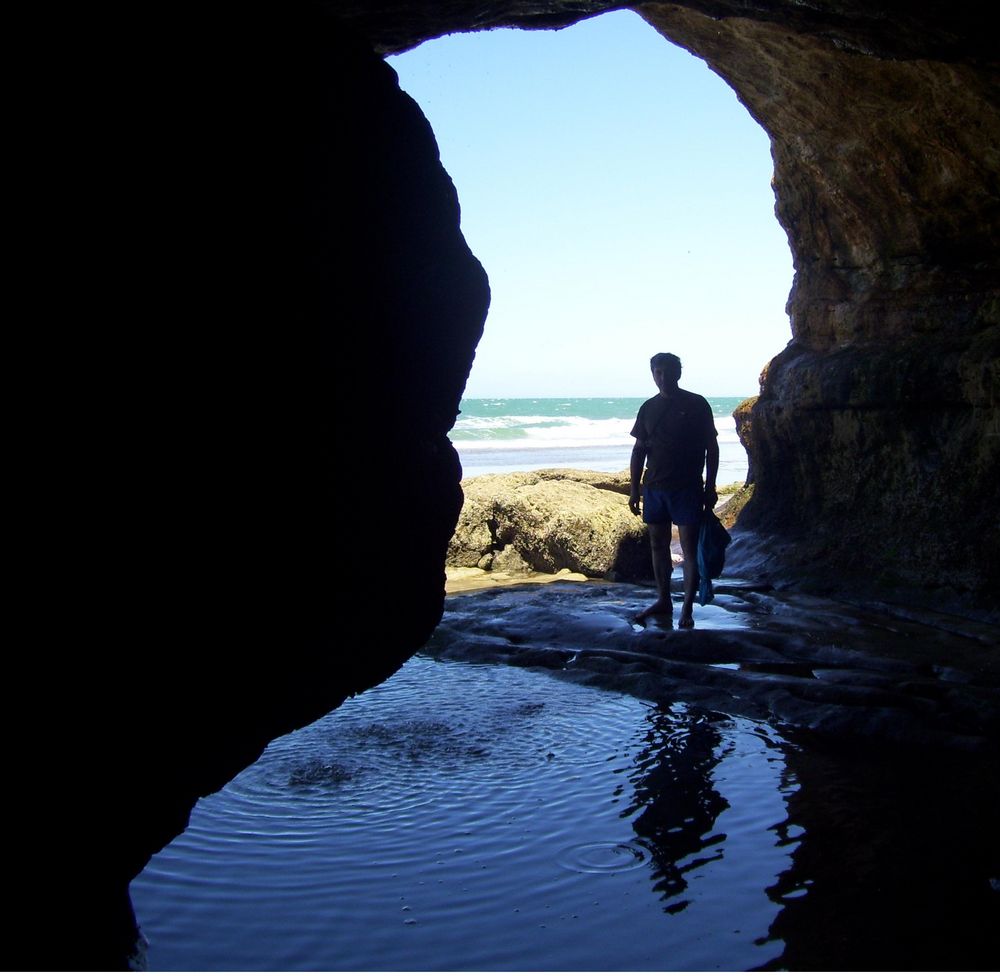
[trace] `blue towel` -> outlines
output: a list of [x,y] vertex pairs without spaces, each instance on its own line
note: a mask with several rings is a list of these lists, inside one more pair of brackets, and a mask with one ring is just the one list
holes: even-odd
[[705,511],[699,534],[697,553],[697,563],[700,580],[698,594],[698,602],[703,606],[715,599],[711,580],[720,576],[724,565],[726,548],[731,541],[731,536],[711,510]]

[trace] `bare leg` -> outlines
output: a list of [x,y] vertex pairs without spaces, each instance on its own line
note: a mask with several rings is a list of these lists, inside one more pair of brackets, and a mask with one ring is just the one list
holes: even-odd
[[647,616],[662,614],[671,616],[672,627],[672,605],[670,591],[670,581],[673,568],[670,549],[671,535],[671,524],[666,524],[649,524],[648,527],[653,567],[658,593],[657,601],[638,615],[636,620],[642,622]]
[[681,613],[678,626],[687,629],[694,627],[693,614],[693,606],[694,594],[699,581],[699,576],[697,566],[697,545],[700,528],[698,524],[677,526],[683,557],[684,595]]

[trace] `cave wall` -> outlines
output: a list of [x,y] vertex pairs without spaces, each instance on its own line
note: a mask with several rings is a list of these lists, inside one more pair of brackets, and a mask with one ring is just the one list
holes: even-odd
[[47,315],[30,331],[34,354],[17,362],[29,375],[19,413],[33,415],[33,455],[15,474],[27,487],[15,509],[26,530],[15,556],[25,622],[13,736],[19,760],[6,807],[7,836],[16,838],[6,961],[12,969],[115,969],[123,964],[135,934],[126,886],[151,855],[184,829],[193,804],[253,761],[271,739],[316,719],[394,672],[427,639],[443,610],[445,553],[462,504],[458,458],[448,439],[490,301],[486,275],[460,235],[458,195],[440,164],[431,128],[384,61],[314,4],[201,11],[195,24],[180,15],[130,19],[133,43],[93,23],[74,37],[58,98],[74,101],[74,130],[46,115],[43,127],[59,134],[33,219],[48,237],[43,265]]
[[[456,191],[440,166],[429,126],[378,56],[450,30],[506,25],[552,28],[623,4],[598,2],[352,2],[178,12],[133,10],[127,20],[88,10],[40,34],[38,82],[45,105],[31,140],[37,156],[27,241],[36,309],[17,357],[25,460],[19,464],[14,602],[26,622],[14,712],[19,743],[7,813],[15,843],[8,953],[10,968],[115,968],[133,934],[125,885],[151,854],[184,827],[192,803],[250,763],[271,738],[308,722],[392,673],[426,638],[442,610],[444,553],[461,504],[457,458],[447,440],[489,303],[486,276],[460,236]],[[997,365],[997,89],[985,31],[965,4],[734,2],[642,6],[655,28],[709,60],[773,137],[779,217],[788,231],[796,263],[792,345],[771,363],[753,416],[758,489],[745,517],[763,572],[845,565],[867,576],[886,568],[913,584],[950,570],[971,594],[996,585]]]

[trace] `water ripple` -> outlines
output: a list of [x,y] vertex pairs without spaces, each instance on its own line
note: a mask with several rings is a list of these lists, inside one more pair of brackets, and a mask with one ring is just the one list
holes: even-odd
[[[150,941],[149,964],[156,969],[661,969],[663,945],[673,945],[669,968],[703,968],[706,940],[712,944],[709,968],[742,969],[764,964],[776,953],[764,938],[778,905],[764,890],[788,863],[795,845],[774,827],[786,821],[776,732],[742,720],[691,712],[679,704],[669,709],[519,669],[432,661],[418,656],[387,682],[347,703],[315,724],[272,743],[257,763],[194,809],[189,830],[153,859],[132,887],[137,910]],[[740,935],[718,929],[719,895],[744,921]]]
[[561,852],[557,860],[560,865],[570,870],[592,873],[610,873],[637,868],[646,862],[649,855],[645,849],[634,843],[597,842],[572,846]]

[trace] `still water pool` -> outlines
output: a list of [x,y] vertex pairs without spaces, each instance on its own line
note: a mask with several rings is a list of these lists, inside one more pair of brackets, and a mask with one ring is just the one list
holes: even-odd
[[188,831],[154,858],[132,889],[137,912],[150,939],[149,965],[158,969],[664,969],[739,968],[765,963],[781,950],[766,938],[778,905],[765,894],[791,856],[784,797],[795,786],[788,780],[774,731],[742,720],[691,714],[681,705],[666,710],[626,697],[503,666],[447,663],[417,656],[391,679],[313,725],[274,742],[256,764],[195,808]]
[[[272,743],[258,762],[194,809],[189,829],[153,859],[132,886],[135,909],[149,941],[148,966],[160,970],[708,970],[851,961],[851,946],[874,962],[907,956],[893,946],[892,911],[868,933],[868,901],[850,885],[869,886],[869,869],[891,898],[894,878],[870,851],[897,829],[847,803],[846,832],[823,825],[843,822],[842,810],[815,818],[818,834],[834,848],[808,847],[807,828],[794,811],[802,807],[794,749],[775,729],[740,718],[651,703],[511,667],[447,662],[416,656],[390,679],[310,726]],[[830,871],[846,870],[846,897],[819,894],[816,913],[801,912]],[[986,868],[969,880],[985,912],[993,910]],[[870,821],[862,858],[848,849],[857,816]],[[873,932],[885,932],[889,945],[864,949]],[[923,868],[939,870],[932,856]],[[843,792],[826,803],[845,803]],[[789,955],[788,937],[800,948]]]

